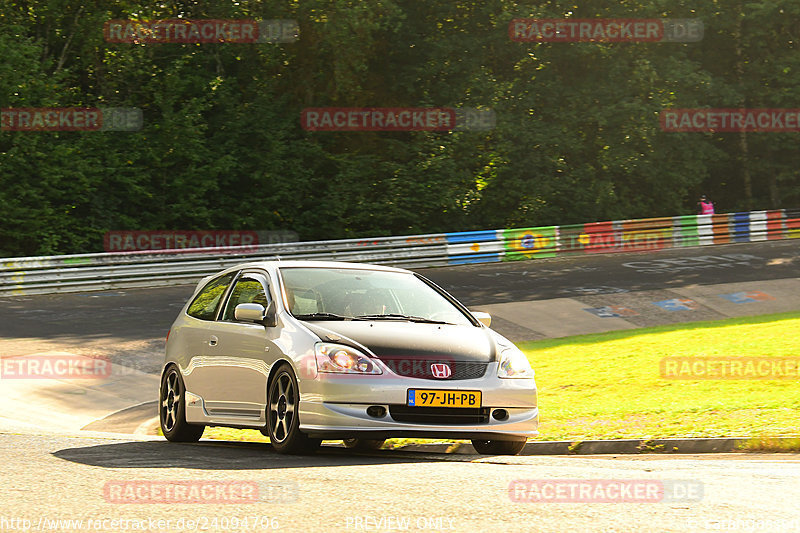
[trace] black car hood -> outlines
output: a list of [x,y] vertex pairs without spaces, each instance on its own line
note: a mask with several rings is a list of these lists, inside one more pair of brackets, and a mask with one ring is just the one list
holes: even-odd
[[324,341],[342,343],[356,347],[360,344],[366,347],[379,358],[384,360],[403,359],[435,359],[457,361],[489,362],[494,360],[496,347],[489,329],[467,325],[431,324],[402,321],[360,321],[303,321],[304,324]]

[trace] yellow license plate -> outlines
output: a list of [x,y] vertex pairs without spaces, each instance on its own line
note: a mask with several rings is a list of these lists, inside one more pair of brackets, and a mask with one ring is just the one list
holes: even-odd
[[481,408],[481,391],[440,390],[420,389],[408,389],[407,405],[413,407],[445,407],[468,408]]

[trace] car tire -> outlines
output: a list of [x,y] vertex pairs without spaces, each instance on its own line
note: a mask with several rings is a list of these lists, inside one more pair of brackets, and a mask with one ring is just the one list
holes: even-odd
[[352,438],[350,439],[344,439],[343,441],[345,448],[363,451],[376,450],[380,449],[386,439],[374,439]]
[[507,440],[483,440],[473,439],[471,442],[476,451],[481,454],[492,455],[518,455],[525,447],[527,439]]
[[284,362],[278,368],[270,381],[268,388],[266,412],[267,428],[267,434],[275,451],[282,454],[304,454],[313,453],[321,445],[321,439],[311,438],[299,430],[299,390],[296,377],[290,365]]
[[159,399],[159,416],[161,431],[170,442],[195,442],[200,439],[205,429],[204,425],[186,423],[185,412],[185,387],[181,374],[176,366],[169,366],[162,376]]

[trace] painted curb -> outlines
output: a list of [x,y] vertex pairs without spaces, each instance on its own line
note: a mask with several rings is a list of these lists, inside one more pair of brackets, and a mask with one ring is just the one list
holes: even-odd
[[[727,453],[748,451],[740,448],[752,438],[739,437],[737,438],[693,438],[671,439],[637,439],[566,441],[549,441],[529,442],[519,455],[586,455],[609,454],[638,454],[649,453],[672,454]],[[469,443],[434,443],[432,444],[415,444],[392,448],[396,451],[409,451],[431,453],[478,454]],[[778,444],[782,443],[798,445],[799,437],[776,437],[767,439],[772,443]]]

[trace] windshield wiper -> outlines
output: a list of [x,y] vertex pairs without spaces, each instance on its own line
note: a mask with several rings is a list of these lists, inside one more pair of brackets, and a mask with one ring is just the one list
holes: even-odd
[[353,318],[365,320],[400,320],[420,323],[443,324],[452,324],[444,321],[430,319],[422,317],[400,314],[390,313],[388,314],[359,315]]
[[345,316],[332,313],[322,312],[317,312],[313,313],[292,315],[297,319],[302,320],[352,320],[355,318],[350,316]]

